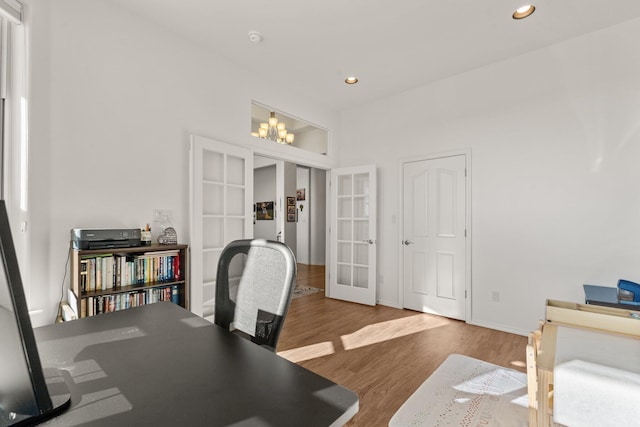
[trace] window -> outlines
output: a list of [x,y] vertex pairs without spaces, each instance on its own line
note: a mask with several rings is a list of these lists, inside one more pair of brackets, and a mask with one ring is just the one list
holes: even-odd
[[0,198],[5,200],[11,226],[15,249],[21,269],[26,297],[30,301],[28,274],[27,237],[26,229],[27,207],[27,129],[26,62],[25,27],[22,23],[23,9],[22,4],[15,0],[0,0]]
[[[22,24],[22,4],[15,0],[0,0],[0,198],[6,200],[9,207],[13,205],[12,200],[19,201],[20,208],[26,210],[26,198],[22,197],[23,182],[20,178],[17,187],[12,185],[13,180],[12,176],[20,177],[22,167],[12,168],[11,166],[22,150],[22,146],[26,145],[25,106],[26,99],[24,95],[24,51],[18,47],[24,45],[24,30]],[[13,198],[9,196],[17,192]],[[15,187],[19,191],[12,191]],[[19,166],[23,162],[18,161]]]
[[263,136],[259,134],[259,129],[261,124],[268,125],[272,114],[277,121],[284,125],[286,132],[292,134],[291,142],[286,142],[284,138],[280,139],[280,143],[285,144],[285,143],[304,150],[320,154],[326,155],[328,150],[328,134],[327,130],[307,122],[282,113],[264,105],[258,103],[254,101],[251,107],[251,135],[266,139],[270,139],[266,130]]

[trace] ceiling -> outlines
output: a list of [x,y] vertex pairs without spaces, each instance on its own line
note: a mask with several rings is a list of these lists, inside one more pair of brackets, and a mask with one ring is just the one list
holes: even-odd
[[[537,12],[528,18],[518,21],[511,18],[513,11],[529,0],[219,0],[111,0],[134,13],[140,15],[245,68],[253,70],[265,77],[265,84],[277,84],[326,106],[340,111],[547,46],[635,18],[640,16],[640,0],[532,0]],[[265,39],[259,44],[252,44],[247,36],[250,31],[259,31]],[[358,76],[359,84],[346,86],[344,79],[349,75]]]

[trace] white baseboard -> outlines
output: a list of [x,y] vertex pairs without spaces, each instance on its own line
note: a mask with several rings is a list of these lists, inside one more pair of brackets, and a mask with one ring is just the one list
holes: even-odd
[[474,321],[472,320],[467,322],[468,324],[496,330],[523,336],[528,336],[530,331],[524,331],[508,327],[504,325],[491,323],[492,322]]
[[[530,331],[525,331],[512,328],[501,324],[497,324],[489,322],[477,321],[471,320],[467,322],[468,324],[481,327],[492,329],[523,336],[528,336]],[[378,300],[376,304],[387,306],[393,308],[401,309],[404,307],[398,306],[397,302],[393,302],[384,300]]]
[[400,306],[396,303],[398,302],[393,302],[382,300],[377,300],[376,303],[380,305],[387,306],[393,308],[401,309],[404,308]]

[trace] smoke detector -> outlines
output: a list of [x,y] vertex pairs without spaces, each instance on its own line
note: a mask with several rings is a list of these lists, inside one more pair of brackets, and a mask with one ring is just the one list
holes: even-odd
[[251,31],[248,33],[248,37],[251,43],[257,44],[261,42],[263,39],[263,38],[262,34],[256,31]]

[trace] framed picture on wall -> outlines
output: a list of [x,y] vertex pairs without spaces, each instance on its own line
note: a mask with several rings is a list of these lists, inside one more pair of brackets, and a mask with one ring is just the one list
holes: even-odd
[[295,206],[296,197],[287,197],[287,206]]
[[295,222],[296,220],[296,214],[294,213],[288,213],[287,216],[287,222]]
[[267,202],[258,202],[256,205],[256,220],[274,220],[274,201],[269,201]]
[[305,191],[306,189],[302,188],[304,189],[297,189],[296,194],[296,198],[298,201],[305,200]]

